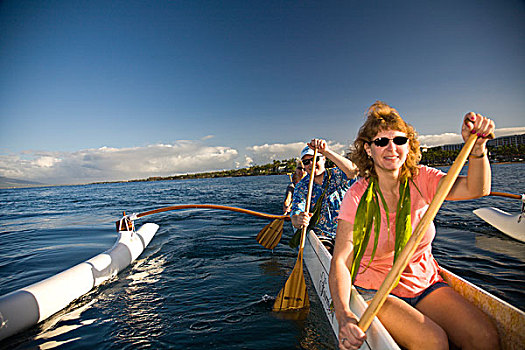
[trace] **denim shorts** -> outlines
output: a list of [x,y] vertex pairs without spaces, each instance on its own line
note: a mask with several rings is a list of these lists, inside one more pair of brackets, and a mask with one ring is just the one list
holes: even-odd
[[[390,295],[405,301],[410,305],[414,307],[423,299],[429,294],[433,291],[442,287],[448,286],[447,282],[437,282],[426,288],[423,292],[418,295],[414,297],[402,297],[391,294]],[[367,302],[373,299],[377,291],[373,289],[368,289],[362,288],[356,285],[355,287],[364,299]]]

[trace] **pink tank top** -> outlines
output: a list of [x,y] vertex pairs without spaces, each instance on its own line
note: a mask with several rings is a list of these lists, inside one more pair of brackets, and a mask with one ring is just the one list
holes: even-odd
[[[373,228],[369,243],[360,264],[359,272],[355,281],[355,285],[368,289],[378,289],[393,265],[395,234],[395,219],[396,213],[389,207],[390,217],[390,236],[388,232],[386,214],[381,204],[381,229],[377,249],[373,262],[365,269],[369,263],[373,247]],[[392,290],[392,294],[404,297],[414,297],[418,295],[428,287],[436,282],[443,281],[439,273],[439,267],[432,254],[431,244],[435,235],[435,227],[432,222],[421,242],[402,275],[399,284]],[[417,187],[410,183],[412,229],[414,230],[427,209],[429,204],[436,192],[439,181],[446,174],[436,169],[421,165],[418,176],[413,180]],[[358,204],[368,185],[368,180],[361,178],[350,187],[343,200],[338,218],[340,220],[344,220],[353,224]]]

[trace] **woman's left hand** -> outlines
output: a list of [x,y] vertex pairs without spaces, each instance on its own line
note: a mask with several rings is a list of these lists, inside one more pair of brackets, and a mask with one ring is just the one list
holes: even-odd
[[493,138],[493,133],[495,129],[495,125],[492,120],[474,112],[470,112],[465,115],[462,127],[462,135],[464,142],[468,139],[471,134],[478,134],[478,139],[476,144],[481,146],[485,144],[489,138]]

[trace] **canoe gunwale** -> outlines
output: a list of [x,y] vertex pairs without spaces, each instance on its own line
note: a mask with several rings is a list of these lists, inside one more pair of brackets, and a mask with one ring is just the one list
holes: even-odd
[[448,285],[483,312],[491,319],[497,328],[502,349],[525,349],[525,312],[506,302],[484,290],[470,282],[454,274],[450,271],[440,266],[440,274]]

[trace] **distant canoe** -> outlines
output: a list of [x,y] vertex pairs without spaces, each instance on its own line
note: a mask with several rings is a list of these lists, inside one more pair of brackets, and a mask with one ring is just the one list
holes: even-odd
[[8,337],[41,322],[64,308],[76,299],[87,293],[96,286],[115,276],[139,256],[151,240],[160,226],[152,223],[146,223],[136,232],[120,231],[118,239],[112,248],[86,261],[48,278],[0,297],[0,340]]
[[487,208],[483,208],[477,209],[473,211],[476,215],[497,229],[508,236],[517,240],[525,243],[525,216],[519,221],[520,215],[513,215],[506,212],[497,208],[489,207]]

